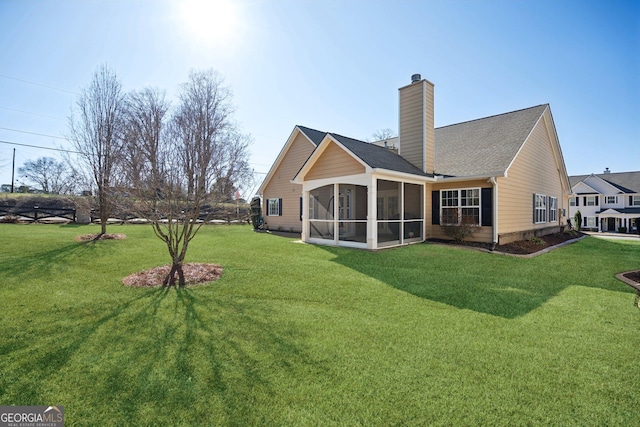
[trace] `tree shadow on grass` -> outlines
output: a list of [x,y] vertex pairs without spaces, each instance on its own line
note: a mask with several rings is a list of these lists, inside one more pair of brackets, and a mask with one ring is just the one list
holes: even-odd
[[62,319],[30,324],[32,334],[14,337],[0,347],[11,367],[0,375],[0,402],[35,406],[56,395],[70,418],[78,423],[131,425],[166,424],[170,425],[223,424],[251,425],[259,422],[254,406],[257,400],[270,398],[279,386],[266,374],[277,372],[286,376],[299,365],[314,370],[322,369],[321,364],[306,352],[301,337],[301,332],[279,318],[269,304],[252,300],[240,301],[232,296],[222,296],[204,289],[165,289],[137,290],[135,296],[109,307],[99,302],[67,308]]
[[46,248],[42,248],[42,250],[32,249],[26,254],[14,254],[10,261],[0,264],[0,275],[11,277],[27,277],[31,278],[49,274],[54,271],[65,270],[67,265],[79,259],[84,258],[90,259],[110,253],[116,249],[112,245],[105,245],[100,242],[88,241],[86,242],[66,242],[58,246]]
[[632,264],[639,254],[638,249],[623,247],[608,241],[594,242],[586,238],[584,243],[579,242],[530,259],[525,259],[485,253],[463,248],[428,244],[416,245],[375,252],[361,251],[332,247],[322,247],[334,255],[334,262],[367,275],[391,286],[419,297],[456,307],[506,318],[515,318],[526,314],[537,308],[569,286],[577,285],[631,293],[614,278],[617,265]]

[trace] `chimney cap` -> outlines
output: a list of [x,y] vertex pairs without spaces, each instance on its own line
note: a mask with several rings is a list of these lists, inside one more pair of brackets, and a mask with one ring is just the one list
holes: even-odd
[[411,82],[414,83],[420,81],[422,79],[420,74],[413,74],[411,77]]
[[607,168],[605,169],[604,174],[609,174],[610,172],[610,171],[609,167],[605,167]]

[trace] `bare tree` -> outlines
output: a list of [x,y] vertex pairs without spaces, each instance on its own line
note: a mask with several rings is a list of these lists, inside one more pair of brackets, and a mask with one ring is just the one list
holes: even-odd
[[73,193],[76,187],[75,182],[75,178],[72,171],[66,163],[50,157],[41,157],[34,161],[30,160],[26,161],[23,166],[18,169],[18,173],[29,181],[37,184],[42,192],[52,194],[69,194]]
[[397,136],[393,130],[389,128],[384,128],[386,129],[382,129],[375,131],[372,135],[373,141],[379,141],[394,138]]
[[90,176],[96,190],[98,214],[101,225],[101,234],[105,234],[107,221],[115,206],[114,202],[118,165],[121,160],[122,136],[122,118],[124,95],[119,81],[115,73],[105,65],[101,65],[96,71],[88,88],[82,90],[77,103],[77,110],[73,112],[69,119],[70,133],[70,139],[78,152],[85,173]]
[[128,171],[139,212],[151,221],[154,232],[166,245],[172,260],[171,271],[164,280],[163,286],[184,285],[183,263],[190,243],[220,200],[218,190],[221,186],[232,185],[237,189],[253,176],[248,164],[250,139],[238,131],[237,127],[231,120],[231,96],[218,74],[210,70],[191,73],[187,82],[181,86],[178,105],[170,117],[166,119],[167,105],[157,91],[147,90],[131,96],[129,104],[127,145],[137,145],[127,150]]

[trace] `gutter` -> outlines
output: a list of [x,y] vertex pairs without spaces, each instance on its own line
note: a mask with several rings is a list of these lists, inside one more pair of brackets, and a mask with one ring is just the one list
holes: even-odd
[[498,234],[498,185],[496,177],[492,176],[489,179],[493,186],[493,204],[494,204],[492,213],[493,217],[493,235],[492,242],[494,247],[499,243]]
[[479,175],[471,176],[456,176],[446,177],[442,175],[435,175],[435,182],[456,182],[474,180],[483,180],[485,179],[489,181],[494,178],[499,177],[506,176],[506,173],[502,172],[495,172],[495,173]]

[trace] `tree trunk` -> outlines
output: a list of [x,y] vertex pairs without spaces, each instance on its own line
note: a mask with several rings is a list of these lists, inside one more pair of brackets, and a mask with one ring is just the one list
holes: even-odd
[[172,286],[176,286],[176,273],[178,277],[178,287],[185,287],[185,280],[183,270],[182,262],[178,261],[173,263],[171,269],[169,273],[165,278],[162,285],[164,287]]

